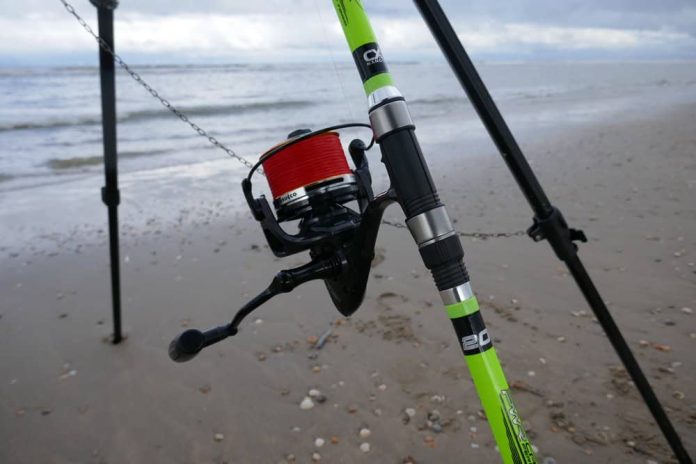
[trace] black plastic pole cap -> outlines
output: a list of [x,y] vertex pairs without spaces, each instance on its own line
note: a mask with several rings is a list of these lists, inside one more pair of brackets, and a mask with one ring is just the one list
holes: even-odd
[[187,362],[196,356],[205,346],[206,337],[200,330],[194,329],[189,329],[177,336],[169,345],[169,355],[172,360],[176,362]]
[[113,10],[117,8],[119,4],[119,0],[90,0],[90,1],[95,7],[99,8],[103,8],[111,10]]

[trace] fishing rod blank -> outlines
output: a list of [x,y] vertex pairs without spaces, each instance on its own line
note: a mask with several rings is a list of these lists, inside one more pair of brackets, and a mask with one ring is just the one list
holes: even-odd
[[457,337],[503,462],[507,464],[533,464],[537,461],[520,416],[512,401],[512,396],[488,329],[485,324],[476,298],[471,288],[469,275],[463,260],[464,254],[460,239],[453,226],[445,206],[441,201],[420,146],[406,100],[395,85],[362,3],[358,0],[347,2],[335,0],[334,5],[367,95],[370,121],[397,200],[406,218],[406,224],[414,239],[424,264],[431,273]]

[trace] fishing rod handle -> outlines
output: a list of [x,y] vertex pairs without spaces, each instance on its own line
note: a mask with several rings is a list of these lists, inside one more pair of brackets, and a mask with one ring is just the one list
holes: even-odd
[[406,128],[384,135],[379,142],[383,160],[400,204],[406,216],[406,224],[417,244],[424,264],[431,272],[436,285],[446,305],[452,301],[441,292],[447,293],[469,282],[469,275],[463,260],[464,253],[459,236],[457,235],[444,205],[440,202],[438,194],[429,172],[413,129]]
[[395,85],[362,3],[358,0],[334,0],[334,5],[364,87],[368,100],[370,120],[376,141],[379,145],[392,187],[407,218],[407,225],[418,244],[425,265],[432,273],[438,290],[442,291],[455,288],[468,282],[469,277],[463,262],[464,254],[459,240],[439,196],[415,134],[415,128],[405,100]]

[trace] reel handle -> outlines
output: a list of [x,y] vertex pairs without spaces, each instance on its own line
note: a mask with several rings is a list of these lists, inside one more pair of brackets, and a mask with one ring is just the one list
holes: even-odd
[[229,324],[225,326],[221,326],[202,332],[197,329],[190,329],[185,331],[175,338],[169,345],[169,355],[172,360],[176,362],[186,362],[194,358],[203,348],[219,342],[231,336],[237,335],[238,329]]
[[240,309],[229,324],[217,327],[203,332],[197,329],[190,329],[185,331],[172,340],[168,350],[170,358],[177,363],[186,362],[192,359],[206,347],[212,345],[238,333],[238,327],[242,320],[257,308],[274,296],[291,291],[299,285],[308,281],[318,279],[325,279],[337,276],[343,269],[344,261],[335,256],[326,259],[316,260],[297,268],[282,271],[277,274],[269,286]]

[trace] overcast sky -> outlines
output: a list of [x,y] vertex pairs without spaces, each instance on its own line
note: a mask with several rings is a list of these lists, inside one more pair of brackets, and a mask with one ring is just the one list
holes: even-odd
[[[513,60],[578,59],[696,59],[696,0],[442,0],[442,5],[450,16],[465,46],[475,58]],[[136,62],[256,61],[350,59],[330,0],[123,0],[116,12],[117,47],[124,57]],[[58,0],[5,0],[0,15],[0,65],[27,64],[93,64],[95,44]],[[385,53],[393,59],[425,59],[436,56],[437,50],[413,3],[407,0],[364,0]],[[96,29],[96,13],[89,0],[71,0],[75,7]]]

